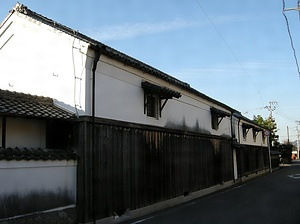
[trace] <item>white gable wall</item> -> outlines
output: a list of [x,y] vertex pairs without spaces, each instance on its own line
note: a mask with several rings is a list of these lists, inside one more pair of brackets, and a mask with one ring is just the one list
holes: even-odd
[[85,87],[85,76],[86,72],[85,68],[87,44],[73,37],[30,18],[22,14],[15,12],[8,19],[0,28],[0,58],[1,64],[0,71],[1,77],[0,88],[9,90],[54,98],[74,107],[76,103],[78,109],[85,109],[84,99]]

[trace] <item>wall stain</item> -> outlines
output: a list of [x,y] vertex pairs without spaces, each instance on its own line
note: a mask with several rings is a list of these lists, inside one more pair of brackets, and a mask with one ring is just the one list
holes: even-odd
[[64,191],[54,192],[48,192],[44,191],[40,192],[31,192],[25,195],[14,194],[8,195],[0,195],[0,219],[3,219],[16,216],[32,213],[39,212],[55,208],[75,204],[75,199],[69,191],[65,190]]
[[181,124],[173,122],[174,121],[167,121],[164,127],[170,129],[172,129],[186,131],[194,132],[202,134],[206,134],[211,135],[211,132],[200,127],[200,124],[198,119],[197,118],[196,122],[194,126],[188,126],[186,123],[185,117],[183,117],[182,122]]

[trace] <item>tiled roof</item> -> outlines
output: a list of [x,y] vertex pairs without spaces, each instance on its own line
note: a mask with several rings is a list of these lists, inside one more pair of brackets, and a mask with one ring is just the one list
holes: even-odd
[[66,150],[56,149],[43,149],[37,148],[39,149],[25,148],[4,148],[0,147],[0,161],[3,160],[11,161],[12,160],[28,160],[26,161],[33,160],[44,160],[42,161],[49,160],[75,160],[77,159],[77,155],[74,151],[70,149]]
[[50,98],[37,96],[33,96],[28,94],[19,93],[15,92],[0,90],[0,115],[11,116],[26,117],[43,118],[56,119],[60,119],[69,120],[74,118],[74,114],[64,110],[54,105],[53,100]]

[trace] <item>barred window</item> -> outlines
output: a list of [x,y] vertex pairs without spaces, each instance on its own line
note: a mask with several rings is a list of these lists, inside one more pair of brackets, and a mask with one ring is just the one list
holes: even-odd
[[159,113],[158,108],[159,110],[158,105],[158,96],[157,96],[154,94],[147,94],[146,97],[146,112],[147,116],[157,118]]
[[181,94],[180,93],[168,88],[147,82],[148,81],[142,81],[141,86],[144,90],[144,114],[145,114],[150,117],[155,117],[153,118],[159,119],[159,117],[161,117],[162,110],[163,110],[168,100],[173,98],[180,98]]

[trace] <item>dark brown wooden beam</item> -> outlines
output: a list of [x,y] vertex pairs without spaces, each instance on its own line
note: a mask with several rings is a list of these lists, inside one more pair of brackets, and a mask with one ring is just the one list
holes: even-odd
[[2,148],[6,148],[6,129],[7,121],[5,116],[3,117],[2,118]]

